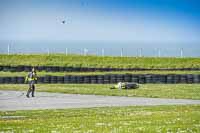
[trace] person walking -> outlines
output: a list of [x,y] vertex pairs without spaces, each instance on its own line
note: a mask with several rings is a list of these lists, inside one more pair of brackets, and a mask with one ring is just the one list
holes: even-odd
[[35,84],[37,80],[37,75],[35,69],[36,68],[32,68],[32,71],[28,73],[28,74],[25,80],[26,84],[28,81],[29,86],[26,96],[28,99],[31,92],[32,96],[33,97],[34,97],[35,89]]

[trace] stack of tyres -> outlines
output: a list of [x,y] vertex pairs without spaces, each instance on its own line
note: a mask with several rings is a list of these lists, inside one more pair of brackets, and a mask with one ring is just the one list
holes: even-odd
[[38,66],[37,71],[44,71],[44,69],[45,71],[44,66]]
[[110,69],[111,68],[104,68],[104,71],[108,72]]
[[166,76],[164,75],[154,75],[153,78],[153,83],[166,83]]
[[80,69],[81,72],[86,72],[86,68],[82,67]]
[[18,77],[17,79],[17,83],[20,84],[24,84],[25,82],[25,78],[23,77]]
[[0,84],[3,84],[4,82],[4,77],[0,77]]
[[3,71],[10,71],[10,66],[4,66],[3,69]]
[[90,72],[94,72],[96,69],[97,68],[90,68]]
[[117,82],[124,82],[124,75],[119,74],[118,76],[117,74]]
[[65,75],[64,78],[64,83],[67,83],[65,84],[70,83],[71,79],[71,76],[69,75]]
[[110,82],[110,75],[106,74],[108,75],[104,75],[104,84],[109,84]]
[[11,66],[9,71],[14,72],[16,72],[17,68],[17,66]]
[[12,84],[16,84],[17,82],[17,77],[11,77],[11,82]]
[[71,67],[67,67],[66,66],[65,71],[70,72],[74,71],[73,70],[73,68]]
[[10,84],[11,82],[11,77],[1,77],[3,80],[2,84],[3,83]]
[[169,85],[170,84],[174,83],[174,75],[169,74],[168,76],[167,74],[167,78],[166,81]]
[[74,69],[71,71],[78,72],[80,71],[80,68],[76,67],[71,68]]
[[158,75],[152,75],[152,83],[158,83],[158,79],[159,79]]
[[132,81],[130,82],[139,83],[139,75],[132,75]]
[[180,75],[180,83],[187,83],[187,75]]
[[51,72],[52,71],[52,67],[50,66],[46,66],[45,70],[48,72]]
[[65,67],[59,67],[59,72],[64,72],[65,71]]
[[29,66],[24,66],[24,71],[26,72],[30,72],[31,71],[31,67]]
[[84,83],[84,77],[82,76],[77,76],[77,83],[81,83],[80,84]]
[[51,76],[51,78],[50,82],[54,84],[57,83],[57,76]]
[[77,83],[77,76],[73,75],[71,75],[71,79],[70,83]]
[[139,75],[139,83],[142,84],[146,83],[145,76],[143,75]]
[[193,82],[196,83],[200,83],[200,75],[193,75]]
[[95,75],[91,76],[91,82],[92,84],[96,84],[97,82],[97,77],[98,76]]
[[146,83],[152,83],[152,75],[145,75]]
[[38,77],[37,82],[38,83],[44,83],[44,77]]
[[51,76],[47,75],[44,77],[44,83],[50,83],[51,81]]
[[58,66],[51,66],[51,70],[50,68],[51,72],[58,72],[59,68]]
[[102,75],[98,75],[97,78],[98,84],[103,84],[104,82],[104,76]]
[[57,83],[61,83],[60,84],[64,83],[64,77],[62,76],[58,76],[57,79]]
[[17,70],[15,71],[20,72],[24,71],[24,66],[17,66]]
[[3,71],[3,66],[0,66],[0,71]]
[[69,71],[68,67],[64,67],[64,71],[67,72]]
[[124,77],[124,81],[127,82],[131,82],[132,75],[130,74],[126,74]]
[[188,74],[187,77],[187,83],[191,84],[192,82],[193,84],[193,75],[192,74]]
[[117,83],[117,79],[116,81],[117,77],[116,75],[110,75],[110,83]]
[[84,76],[84,83],[87,84],[91,83],[91,81],[90,76]]
[[180,75],[174,75],[174,83],[180,83],[181,77]]

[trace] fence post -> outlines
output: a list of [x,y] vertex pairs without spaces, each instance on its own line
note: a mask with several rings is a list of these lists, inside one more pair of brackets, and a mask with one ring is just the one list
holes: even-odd
[[50,53],[49,48],[47,50],[49,56]]
[[121,57],[123,57],[123,48],[121,48]]
[[104,49],[102,49],[102,55],[104,58]]
[[182,59],[183,55],[183,48],[181,48],[180,51],[180,56]]
[[68,49],[66,47],[65,51],[66,57],[68,54]]
[[10,55],[10,45],[8,44],[7,50],[7,54]]
[[140,48],[139,53],[139,57],[142,57],[142,48]]

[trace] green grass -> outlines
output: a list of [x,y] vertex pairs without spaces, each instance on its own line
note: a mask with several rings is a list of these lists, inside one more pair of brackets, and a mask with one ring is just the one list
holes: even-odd
[[[4,111],[0,112],[0,132],[35,132],[48,133],[56,132],[69,133],[73,132],[80,133],[78,132],[97,133],[108,133],[112,132],[117,133],[124,133],[128,132],[143,133],[143,132],[148,133],[173,133],[177,132],[182,133],[196,133],[200,132],[200,105],[188,105],[186,106],[148,106],[144,107],[140,106],[128,107],[111,107],[97,108],[75,109],[53,110],[12,111]],[[19,118],[10,118],[17,115]]]
[[[108,89],[113,85],[105,84],[102,85],[98,84],[37,84],[36,87],[36,91],[53,92],[65,93],[76,94],[90,94],[99,95],[120,96],[124,96],[135,97],[133,96],[142,97],[165,98],[170,98],[189,99],[200,99],[200,85],[198,84],[146,84],[140,85],[139,89],[132,90],[128,90]],[[23,84],[1,84],[0,86],[0,90],[27,90],[28,86],[29,85]]]
[[[74,75],[97,75],[114,74],[200,74],[200,71],[118,71],[112,72],[114,71],[110,72],[51,72],[39,71],[41,72],[37,72],[37,75],[41,77],[42,76],[49,75],[53,76],[57,76]],[[14,76],[23,77],[27,76],[28,72],[6,72],[0,71],[0,77],[12,77]]]
[[90,56],[70,55],[67,56],[63,54],[45,55],[46,54],[35,55],[2,55],[1,53],[0,58],[0,65],[9,65],[14,66],[21,65],[42,66],[40,65],[51,66],[57,66],[88,67],[98,67],[103,68],[101,67],[120,68],[199,68],[200,66],[200,58],[164,58],[144,57],[108,57]]

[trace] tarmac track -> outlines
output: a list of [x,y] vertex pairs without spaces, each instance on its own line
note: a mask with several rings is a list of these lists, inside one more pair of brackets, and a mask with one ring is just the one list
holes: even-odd
[[90,95],[68,94],[54,93],[40,92],[36,92],[36,97],[27,98],[25,95],[27,93],[23,91],[0,91],[0,111],[13,110],[26,110],[47,109],[55,109],[76,108],[87,108],[91,107],[122,106],[143,106],[164,105],[177,105],[196,104],[200,104],[200,100],[178,99],[172,99],[154,98],[132,97],[107,96]]

